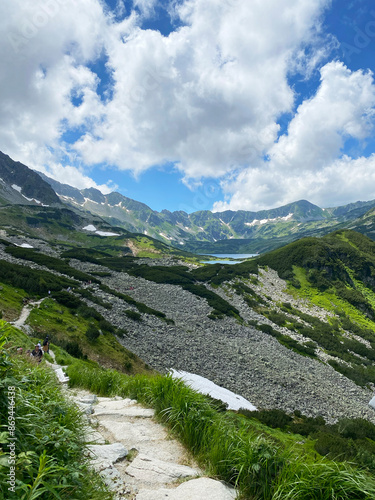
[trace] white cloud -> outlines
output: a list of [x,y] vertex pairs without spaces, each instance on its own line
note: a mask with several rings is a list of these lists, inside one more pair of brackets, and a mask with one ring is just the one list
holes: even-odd
[[[372,131],[374,100],[373,76],[369,73],[352,72],[338,62],[327,63],[321,70],[321,84],[315,96],[303,102],[295,112],[295,93],[287,78],[290,72],[303,72],[302,78],[308,78],[326,59],[335,41],[321,30],[321,17],[331,0],[284,0],[281,7],[277,0],[257,2],[204,0],[170,1],[170,11],[184,25],[166,37],[157,31],[140,29],[142,20],[153,13],[156,0],[133,0],[136,11],[126,12],[124,1],[118,0],[114,13],[105,8],[101,0],[13,0],[0,3],[0,28],[4,49],[0,54],[0,143],[7,154],[64,182],[80,187],[99,187],[107,193],[111,185],[99,186],[89,177],[91,165],[103,163],[136,173],[165,162],[173,162],[180,171],[187,185],[198,185],[202,178],[222,178],[226,201],[215,205],[216,209],[250,209],[276,205],[302,198],[321,203],[329,199],[340,199],[350,194],[352,200],[370,193],[374,159],[341,157],[347,137],[363,143]],[[106,66],[114,84],[107,100],[101,99],[98,89],[99,79],[89,64],[107,56]],[[278,139],[279,127],[277,120],[285,113],[294,114],[286,134]],[[72,146],[64,142],[64,133],[71,130],[83,133]],[[330,194],[323,183],[340,182],[340,187]],[[72,97],[79,98],[81,104],[73,106]],[[353,178],[351,195],[349,189],[350,171]],[[69,158],[65,168],[63,158]]]
[[155,6],[156,6],[157,2],[157,0],[133,0],[133,5],[138,8],[144,17],[149,17],[153,14]]
[[186,177],[198,178],[202,176],[218,177],[263,155],[276,140],[279,128],[276,121],[281,113],[293,111],[294,94],[287,81],[288,67],[295,51],[314,37],[319,17],[328,1],[288,0],[281,11],[276,0],[267,0],[261,3],[249,3],[238,0],[219,2],[212,0],[190,0],[177,4],[175,12],[186,25],[164,38],[159,32],[138,29],[123,43],[114,44],[109,51],[109,61],[115,82],[113,100],[106,106],[105,119],[85,135],[75,146],[87,163],[102,161],[138,172],[166,161],[175,162]]
[[375,191],[373,182],[375,173],[375,157],[353,159],[346,155],[340,159],[345,142],[350,137],[362,142],[371,134],[373,127],[375,100],[375,86],[372,73],[359,71],[352,72],[339,62],[326,64],[321,70],[321,84],[315,96],[301,104],[289,125],[288,133],[282,136],[269,151],[269,161],[257,164],[256,168],[243,170],[236,178],[223,183],[223,189],[227,196],[227,202],[216,203],[214,209],[218,211],[229,209],[258,209],[285,204],[300,199],[307,199],[321,206],[344,203],[361,199],[375,198]]

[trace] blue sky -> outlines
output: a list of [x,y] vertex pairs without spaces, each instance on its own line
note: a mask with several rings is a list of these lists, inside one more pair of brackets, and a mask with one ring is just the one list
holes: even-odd
[[375,144],[374,135],[375,97],[374,68],[375,38],[375,5],[369,0],[295,0],[254,2],[202,0],[84,0],[77,2],[70,0],[16,0],[0,5],[0,27],[4,48],[0,57],[0,149],[12,157],[63,182],[79,187],[97,187],[104,192],[114,190],[147,204],[156,210],[255,210],[274,207],[305,198],[323,207],[335,206],[359,200],[375,199]]

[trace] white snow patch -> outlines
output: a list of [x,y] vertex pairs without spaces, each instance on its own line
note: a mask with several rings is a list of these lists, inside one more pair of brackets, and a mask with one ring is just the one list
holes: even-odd
[[116,233],[109,232],[97,231],[94,233],[101,236],[120,236],[120,234]]
[[86,202],[90,202],[95,204],[99,204],[99,203],[89,198],[84,198],[85,202],[86,204]]
[[28,249],[35,248],[31,245],[26,243],[24,243],[20,245],[16,244],[14,244],[18,247],[25,248],[30,248]]
[[228,404],[228,408],[234,410],[239,410],[241,407],[253,411],[257,410],[257,408],[244,398],[224,388],[217,385],[211,381],[201,376],[183,371],[179,371],[171,369],[172,378],[180,378],[189,386],[193,389],[203,394],[207,394],[216,399],[218,399]]
[[21,193],[22,189],[21,187],[15,184],[12,184],[11,188],[12,186],[12,188],[20,193]]
[[148,233],[146,229],[144,232],[145,235],[148,235]]
[[184,242],[180,241],[179,243],[180,245],[184,245]]
[[83,230],[90,231],[97,231],[96,227],[92,225],[88,225],[84,227]]
[[259,220],[255,219],[250,223],[245,223],[245,225],[252,227],[252,226],[259,225],[263,225],[267,223],[282,221],[286,221],[290,220],[293,216],[293,213],[289,213],[287,216],[274,218],[272,219],[265,219]]

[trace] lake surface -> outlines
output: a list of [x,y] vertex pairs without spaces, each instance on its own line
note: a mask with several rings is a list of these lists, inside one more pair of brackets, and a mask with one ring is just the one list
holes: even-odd
[[[201,261],[202,263],[211,264],[221,263],[222,264],[232,264],[230,265],[238,264],[244,261],[240,259],[245,259],[259,255],[257,254],[206,254],[204,255],[209,255],[214,257],[218,257],[218,260],[205,261]],[[230,259],[236,259],[236,261],[223,260],[226,259]]]

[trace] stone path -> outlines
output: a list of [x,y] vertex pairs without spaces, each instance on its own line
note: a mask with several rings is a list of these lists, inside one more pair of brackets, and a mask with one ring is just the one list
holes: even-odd
[[112,398],[97,397],[85,391],[69,391],[70,395],[88,417],[91,427],[87,437],[89,454],[94,468],[104,479],[109,488],[114,491],[116,499],[145,500],[232,500],[236,498],[235,490],[221,482],[205,477],[199,477],[203,473],[192,461],[183,447],[178,441],[171,439],[166,429],[154,420],[154,410],[144,408],[134,400],[116,397]]

